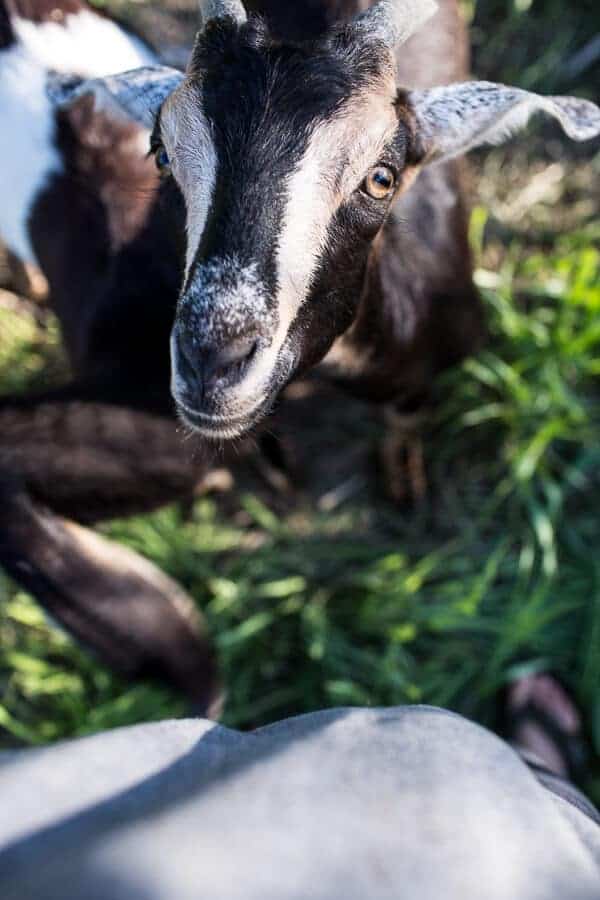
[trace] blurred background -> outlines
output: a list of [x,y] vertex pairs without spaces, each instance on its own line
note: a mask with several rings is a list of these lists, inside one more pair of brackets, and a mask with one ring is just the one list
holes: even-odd
[[[572,692],[583,714],[594,757],[587,789],[600,801],[600,142],[570,145],[553,125],[542,125],[501,148],[482,152],[471,158],[472,239],[478,283],[485,300],[490,337],[480,354],[439,380],[437,413],[425,431],[428,496],[418,507],[404,511],[388,499],[376,462],[384,425],[377,411],[346,400],[306,427],[298,454],[301,476],[292,483],[259,458],[251,444],[241,446],[235,474],[224,470],[192,503],[103,526],[103,531],[152,559],[190,592],[205,614],[217,647],[226,687],[225,724],[247,728],[290,714],[330,705],[428,703],[450,707],[494,727],[498,718],[498,697],[512,678],[538,671],[553,671]],[[0,574],[0,746],[33,745],[139,721],[183,714],[184,701],[158,685],[123,683],[47,620],[35,603]],[[474,74],[546,93],[574,93],[600,101],[600,8],[595,0],[464,0],[464,13],[471,24]],[[0,267],[0,391],[4,393],[62,381],[66,374],[55,320],[6,290],[6,271]],[[173,0],[164,4],[110,0],[104,5],[158,45],[176,48],[189,39],[195,19],[192,2]]]

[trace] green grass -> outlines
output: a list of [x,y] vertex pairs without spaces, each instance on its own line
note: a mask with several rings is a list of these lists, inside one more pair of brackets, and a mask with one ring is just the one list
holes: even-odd
[[[374,505],[366,496],[329,517],[311,508],[280,519],[253,495],[239,498],[244,515],[225,521],[210,500],[197,501],[192,517],[185,520],[176,508],[109,525],[107,532],[145,554],[180,580],[203,607],[216,639],[228,693],[225,722],[242,727],[326,705],[424,702],[450,706],[493,725],[498,691],[520,672],[550,669],[566,680],[584,711],[596,753],[600,753],[600,560],[596,546],[600,500],[600,425],[596,378],[600,372],[600,253],[592,248],[598,233],[591,228],[559,240],[551,253],[531,254],[512,246],[498,272],[477,271],[487,305],[491,336],[486,350],[439,383],[439,411],[426,439],[432,494],[422,511],[401,515],[385,502]],[[3,693],[0,716],[6,739],[35,743],[183,711],[182,702],[156,686],[124,686],[46,622],[30,599],[4,583],[0,652]],[[483,211],[474,213],[474,233],[481,232]]]
[[[499,691],[522,672],[550,670],[562,678],[582,708],[592,751],[600,761],[600,555],[599,550],[600,470],[600,227],[588,202],[591,179],[598,177],[599,157],[591,155],[582,163],[568,163],[556,214],[554,199],[536,207],[539,220],[505,221],[477,207],[472,218],[472,239],[477,259],[477,279],[487,306],[490,340],[479,355],[439,380],[437,413],[425,436],[430,493],[424,506],[409,515],[365,490],[329,516],[307,502],[290,514],[278,515],[252,493],[239,496],[235,515],[225,516],[211,500],[198,500],[190,517],[176,508],[108,525],[105,531],[155,561],[189,590],[205,613],[216,641],[228,694],[224,722],[245,728],[289,714],[330,705],[426,702],[451,707],[492,726],[496,720]],[[183,701],[158,686],[122,684],[46,620],[31,599],[0,579],[0,744],[35,744],[137,721],[183,713]],[[32,379],[40,370],[40,338],[13,316],[11,338],[0,352],[0,382],[5,390]],[[491,22],[501,8],[520,18],[524,5],[491,2],[472,4],[475,22]],[[576,222],[552,232],[552,217],[566,214],[582,201]],[[600,764],[594,763],[588,788],[600,799]],[[582,24],[578,17],[566,31],[576,43]],[[519,174],[506,167],[502,176],[518,185]],[[597,11],[583,2],[591,23]],[[508,159],[498,150],[491,161]]]

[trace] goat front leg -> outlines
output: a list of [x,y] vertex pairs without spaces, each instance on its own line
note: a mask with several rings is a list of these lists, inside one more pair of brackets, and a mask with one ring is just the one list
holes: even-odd
[[217,696],[218,688],[214,657],[200,618],[188,596],[170,579],[141,557],[68,520],[90,523],[108,518],[146,511],[191,495],[206,471],[206,463],[196,458],[177,433],[175,421],[136,410],[48,397],[33,405],[30,398],[4,399],[0,407],[0,508],[0,564],[54,616],[116,670],[132,677],[154,672],[191,697],[197,710],[207,713]]
[[207,469],[207,461],[184,442],[173,419],[129,408],[51,397],[32,402],[31,397],[0,402],[0,470],[21,481],[33,497],[56,512],[84,523],[144,512],[192,495]]
[[392,499],[400,505],[419,505],[424,499],[427,492],[427,480],[422,437],[422,429],[427,417],[425,407],[414,411],[407,411],[396,406],[388,405],[384,412],[386,432],[381,445],[381,459],[386,488]]
[[48,282],[39,268],[33,264],[25,262],[13,254],[10,250],[6,250],[6,257],[9,274],[9,282],[8,287],[17,294],[36,304],[44,304],[48,301],[49,291]]
[[158,676],[189,697],[196,713],[210,716],[218,712],[220,690],[214,651],[201,616],[190,597],[171,579],[139,555],[34,503],[24,490],[15,483],[4,479],[0,484],[0,563],[12,578],[33,594],[49,613],[118,673],[130,678]]

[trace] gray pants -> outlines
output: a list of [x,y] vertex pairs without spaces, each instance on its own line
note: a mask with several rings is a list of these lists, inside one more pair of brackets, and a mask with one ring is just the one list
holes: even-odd
[[507,745],[487,731],[452,714],[428,707],[381,710],[335,710],[299,717],[244,735],[204,721],[176,721],[130,728],[44,749],[0,754],[0,897],[4,900],[275,900],[596,900],[600,899],[600,828],[584,811],[546,788]]

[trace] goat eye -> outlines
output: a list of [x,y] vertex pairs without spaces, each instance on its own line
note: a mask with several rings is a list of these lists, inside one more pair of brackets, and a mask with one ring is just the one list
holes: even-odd
[[161,174],[167,174],[170,170],[170,162],[169,157],[163,145],[159,145],[156,149],[154,154],[156,166]]
[[394,191],[396,184],[396,178],[394,172],[389,168],[385,166],[376,166],[371,170],[366,179],[363,190],[370,196],[378,200],[383,200],[388,198]]

